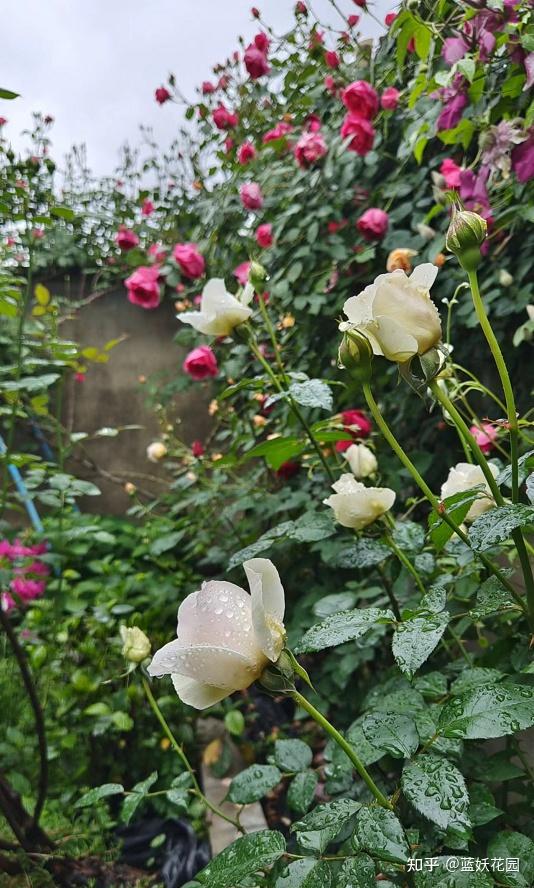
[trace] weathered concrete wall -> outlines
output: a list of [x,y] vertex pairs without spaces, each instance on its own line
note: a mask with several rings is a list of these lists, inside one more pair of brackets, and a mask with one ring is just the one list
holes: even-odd
[[[164,469],[147,461],[146,446],[160,436],[160,429],[154,412],[148,404],[146,385],[139,383],[139,377],[149,378],[154,375],[169,378],[181,373],[185,350],[172,342],[178,326],[172,302],[167,300],[157,310],[147,311],[128,302],[124,289],[119,288],[92,301],[79,311],[77,317],[62,326],[62,335],[86,346],[103,347],[109,340],[125,336],[125,340],[111,350],[108,364],[89,363],[85,381],[77,382],[72,378],[65,400],[64,421],[71,431],[94,432],[100,428],[139,425],[141,429],[122,432],[114,438],[102,438],[84,442],[84,448],[98,470],[76,459],[71,466],[72,472],[98,485],[103,496],[83,499],[82,510],[113,514],[123,514],[131,502],[123,487],[124,481],[131,480],[144,490],[160,492]],[[175,396],[172,408],[173,422],[179,426],[178,434],[187,444],[197,438],[204,440],[209,430],[210,424],[207,408],[211,396],[209,386],[199,382],[193,391]],[[79,296],[81,281],[75,279],[68,282],[68,291]]]

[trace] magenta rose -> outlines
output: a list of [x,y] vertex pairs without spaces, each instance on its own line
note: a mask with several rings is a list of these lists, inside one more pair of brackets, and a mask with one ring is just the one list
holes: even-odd
[[352,83],[343,90],[342,95],[342,99],[343,103],[351,114],[360,116],[370,120],[376,115],[379,107],[378,95],[370,83],[360,80]]
[[346,451],[353,444],[355,439],[368,438],[372,431],[372,423],[363,411],[355,408],[346,410],[341,412],[340,416],[343,426],[343,431],[347,433],[347,438],[336,442],[335,447],[336,451],[342,453]]
[[236,267],[232,272],[238,281],[242,286],[246,286],[248,279],[251,265],[251,261],[245,261]]
[[263,197],[260,186],[256,183],[246,183],[240,187],[240,196],[243,207],[250,210],[260,209],[263,205]]
[[246,68],[251,78],[255,80],[270,72],[270,67],[267,60],[267,56],[254,44],[250,44],[245,51],[243,59]]
[[204,446],[200,440],[194,440],[191,445],[191,449],[192,455],[196,458],[200,458],[205,454],[205,450]]
[[271,247],[274,241],[272,233],[272,225],[269,223],[265,223],[258,226],[255,236],[256,237],[256,241],[260,247],[265,248]]
[[237,160],[241,165],[245,165],[255,158],[256,154],[256,150],[253,144],[248,141],[246,141],[240,145],[237,151]]
[[326,51],[324,56],[326,65],[331,68],[334,69],[338,68],[340,64],[340,60],[338,54],[334,51]]
[[200,381],[210,377],[215,377],[218,373],[218,367],[216,357],[210,346],[202,345],[192,350],[186,357],[183,364],[183,370],[195,380]]
[[498,430],[490,423],[482,423],[480,428],[474,425],[470,427],[470,431],[475,440],[484,454],[489,454],[494,446],[494,442],[498,436]]
[[160,271],[158,265],[154,266],[141,266],[131,275],[125,281],[125,285],[128,291],[128,298],[131,303],[136,304],[146,309],[153,309],[157,308],[160,302],[160,292],[159,281]]
[[262,142],[265,144],[283,138],[287,135],[292,132],[293,128],[291,125],[285,122],[281,121],[273,128],[265,133],[262,138]]
[[357,222],[356,227],[367,241],[380,240],[384,237],[388,229],[389,221],[388,214],[383,210],[376,208],[371,208],[364,212]]
[[115,236],[115,241],[119,247],[124,253],[136,247],[139,243],[139,238],[135,232],[129,229],[125,225],[120,225],[118,231]]
[[205,260],[198,250],[197,245],[193,243],[185,243],[183,244],[178,244],[174,247],[172,255],[180,267],[181,270],[185,276],[191,279],[196,279],[202,276],[205,270]]
[[381,107],[385,110],[395,110],[397,107],[400,95],[400,91],[393,87],[388,87],[383,91],[380,101]]
[[295,146],[293,150],[296,160],[300,167],[307,168],[312,165],[324,156],[327,152],[327,146],[323,137],[320,132],[315,131],[302,134]]
[[221,130],[225,130],[233,128],[238,125],[239,119],[237,114],[229,111],[222,102],[218,106],[212,113],[212,118],[217,128]]
[[526,182],[534,177],[534,128],[527,139],[516,146],[511,152],[512,167],[519,182]]
[[360,15],[350,14],[347,18],[347,23],[350,28],[356,27],[360,20]]
[[375,131],[369,120],[359,115],[348,113],[344,119],[340,132],[343,139],[350,137],[351,139],[348,145],[348,149],[357,153],[361,156],[365,156],[372,148],[374,143]]
[[155,261],[153,262],[159,263],[163,262],[166,258],[167,252],[166,248],[159,244],[152,244],[147,251],[147,255]]
[[445,185],[447,189],[460,189],[461,181],[460,177],[463,169],[457,165],[451,158],[445,158],[442,163],[439,171],[445,180]]
[[150,216],[155,211],[155,207],[152,201],[146,198],[143,202],[141,209],[141,214],[146,217]]
[[201,86],[201,90],[204,95],[206,95],[214,93],[216,89],[215,85],[209,81],[203,81]]
[[171,94],[165,87],[161,86],[155,90],[155,98],[157,102],[161,105],[171,99]]

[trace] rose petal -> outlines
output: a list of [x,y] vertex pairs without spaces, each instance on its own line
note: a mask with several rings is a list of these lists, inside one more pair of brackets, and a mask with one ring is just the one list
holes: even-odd
[[188,705],[200,710],[211,706],[228,696],[228,690],[224,688],[215,687],[181,675],[173,674],[171,677],[176,692],[181,700]]

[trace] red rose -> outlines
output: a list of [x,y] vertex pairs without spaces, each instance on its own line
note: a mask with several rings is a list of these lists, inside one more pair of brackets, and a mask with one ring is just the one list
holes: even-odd
[[260,209],[263,205],[263,197],[260,186],[256,183],[246,183],[240,187],[240,196],[243,207],[250,210]]
[[209,81],[203,81],[202,84],[201,89],[202,93],[206,95],[214,93],[216,89],[215,85]]
[[350,84],[343,90],[342,97],[343,102],[350,114],[358,115],[370,120],[376,115],[379,107],[378,95],[372,85],[366,81],[360,80]]
[[351,436],[346,439],[336,442],[335,446],[336,452],[344,452],[352,445],[355,439],[368,437],[372,430],[372,424],[364,412],[357,409],[349,409],[341,413],[340,417],[343,424],[343,429]]
[[348,16],[347,21],[347,22],[350,28],[354,27],[359,23],[360,17],[359,15],[352,14]]
[[221,130],[225,130],[233,128],[238,125],[239,119],[237,114],[229,111],[226,108],[223,103],[220,103],[218,107],[212,112],[212,118],[217,128]]
[[300,0],[296,3],[295,10],[295,14],[299,14],[306,15],[308,11],[307,8],[306,4]]
[[237,160],[241,165],[245,165],[255,158],[256,152],[254,145],[250,142],[246,141],[239,146],[237,153]]
[[136,233],[122,224],[115,236],[115,241],[119,247],[124,253],[136,247],[139,243],[139,238]]
[[300,464],[296,462],[292,461],[285,461],[279,468],[276,472],[276,477],[284,480],[288,480],[298,473],[300,469]]
[[161,86],[155,90],[155,98],[157,102],[161,105],[171,99],[171,94],[165,87]]
[[263,135],[262,140],[264,144],[280,139],[292,132],[293,128],[290,124],[281,121],[272,129],[268,131]]
[[265,34],[258,34],[253,42],[249,45],[245,51],[243,58],[246,69],[252,79],[257,79],[270,72],[270,68],[267,58],[267,53],[269,42]]
[[141,207],[141,214],[146,217],[150,216],[155,211],[155,207],[152,201],[148,199],[145,199]]
[[386,26],[390,27],[397,17],[397,13],[393,12],[389,12],[391,13],[386,14],[384,21]]
[[265,223],[258,226],[255,234],[256,240],[259,246],[263,248],[267,248],[271,247],[274,241],[272,233],[272,225],[269,223]]
[[206,345],[202,345],[192,350],[186,357],[183,363],[183,370],[195,380],[200,381],[210,377],[215,377],[218,373],[218,367],[216,358],[214,353],[210,347]]
[[245,261],[237,266],[232,273],[236,278],[241,285],[244,286],[247,284],[251,265],[251,261]]
[[128,298],[131,303],[139,305],[145,309],[153,309],[157,308],[160,302],[160,295],[159,278],[160,272],[157,266],[146,267],[141,266],[130,276],[125,281],[125,285],[128,291]]
[[323,137],[318,131],[303,133],[293,149],[296,160],[300,167],[304,168],[308,168],[322,158],[328,151],[327,146]]
[[360,156],[365,156],[372,148],[374,143],[375,131],[369,120],[359,115],[348,113],[344,120],[340,131],[342,138],[352,137],[347,149],[357,152]]
[[192,442],[191,448],[192,454],[195,458],[199,458],[203,456],[205,452],[205,449],[201,441],[196,440]]
[[367,241],[379,240],[383,238],[388,230],[389,220],[388,214],[383,210],[376,208],[370,208],[362,215],[356,224],[357,228]]
[[324,54],[325,62],[329,68],[335,69],[338,68],[340,64],[340,60],[338,54],[334,51],[325,51],[325,56]]
[[380,101],[381,107],[385,110],[395,110],[398,104],[400,93],[396,88],[392,87],[388,87],[383,91]]
[[173,250],[173,256],[185,276],[191,279],[195,279],[200,277],[204,274],[205,268],[205,262],[204,258],[199,252],[196,244],[192,243],[176,244]]

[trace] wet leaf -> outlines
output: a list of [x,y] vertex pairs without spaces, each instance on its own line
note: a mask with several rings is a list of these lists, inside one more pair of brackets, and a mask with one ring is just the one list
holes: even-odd
[[467,739],[478,739],[500,737],[518,732],[534,725],[534,688],[526,686],[491,685],[474,688],[449,701],[444,707],[439,718],[438,730],[444,737]]
[[241,772],[233,778],[227,796],[228,800],[238,804],[248,804],[258,800],[277,785],[280,781],[282,775],[280,771],[277,767],[270,765],[252,765]]
[[216,886],[220,888],[232,888],[247,876],[271,866],[284,854],[286,846],[284,836],[277,831],[263,830],[239,838],[217,855],[195,878],[201,885]]
[[402,777],[402,787],[405,797],[419,813],[443,829],[454,828],[469,828],[471,824],[468,812],[469,798],[464,778],[460,771],[446,759],[431,753],[422,755],[405,765]]

